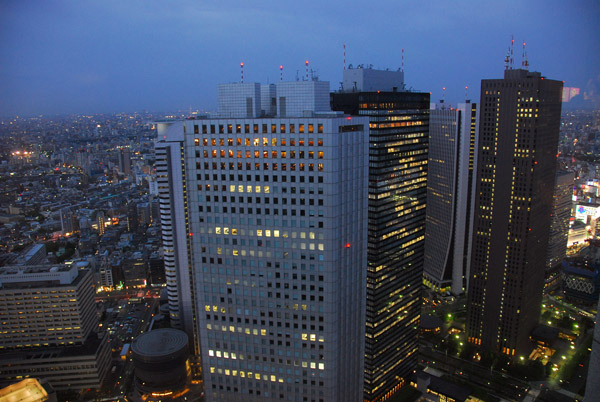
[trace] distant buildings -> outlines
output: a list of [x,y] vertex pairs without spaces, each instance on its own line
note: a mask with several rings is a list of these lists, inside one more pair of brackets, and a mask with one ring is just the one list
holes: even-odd
[[472,219],[472,197],[473,193],[476,140],[477,104],[466,102],[452,108],[443,104],[432,104],[429,127],[429,154],[427,188],[427,221],[425,235],[424,283],[438,293],[458,295],[465,292],[468,273],[468,252],[471,239]]
[[594,306],[598,301],[600,294],[600,241],[591,241],[589,245],[581,250],[577,256],[571,256],[562,262],[561,271],[562,288],[565,298],[571,302],[585,305]]
[[503,79],[483,80],[481,86],[481,110],[479,125],[478,161],[476,179],[473,239],[471,258],[466,331],[470,342],[486,350],[496,351],[511,356],[527,354],[530,347],[528,339],[530,332],[538,323],[544,281],[545,263],[550,229],[556,166],[556,154],[560,121],[562,82],[545,79],[540,73],[517,69],[506,70]]
[[329,111],[329,84],[312,80],[263,86],[256,84],[226,84],[219,87],[220,118],[158,123],[157,170],[167,285],[172,322],[181,326],[193,338],[193,352],[201,357],[207,401],[288,400],[339,401],[361,401],[362,395],[364,353],[367,226],[368,118],[347,116]]
[[365,374],[364,401],[384,401],[404,385],[417,364],[418,326],[420,316],[424,250],[429,122],[429,94],[404,91],[403,72],[374,70],[370,68],[345,69],[343,91],[331,94],[332,108],[354,116],[368,117],[370,127],[369,136],[368,231],[366,309]]
[[8,266],[0,268],[0,320],[2,327],[0,334],[0,382],[9,382],[26,377],[45,378],[57,390],[93,388],[99,387],[110,365],[110,348],[107,334],[97,334],[98,319],[94,301],[94,289],[91,272],[87,270],[78,270],[77,266],[51,265],[36,265],[34,266]]

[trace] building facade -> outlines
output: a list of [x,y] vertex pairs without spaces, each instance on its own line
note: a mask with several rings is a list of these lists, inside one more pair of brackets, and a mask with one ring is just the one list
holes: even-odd
[[551,226],[547,255],[545,280],[544,291],[546,293],[555,290],[559,287],[561,274],[560,270],[561,264],[566,256],[570,219],[572,215],[573,203],[573,188],[575,177],[574,172],[562,171],[556,173],[553,201],[553,206]]
[[483,80],[481,86],[481,113],[479,123],[479,135],[473,230],[466,330],[469,341],[485,350],[496,351],[511,356],[529,353],[529,334],[538,322],[544,282],[545,258],[548,246],[556,165],[556,154],[560,121],[562,82],[546,79],[539,73],[518,69],[505,71],[504,79]]
[[477,112],[476,103],[460,103],[456,109],[441,104],[432,104],[429,127],[429,150],[427,192],[427,212],[425,238],[424,284],[439,293],[458,295],[465,292],[468,273],[468,250],[470,239],[471,205],[474,170]]
[[[176,308],[184,329],[193,336],[194,350],[201,358],[207,401],[301,400],[312,401],[359,401],[362,397],[364,350],[367,226],[368,119],[345,116],[321,108],[319,99],[328,97],[329,86],[319,82],[304,92],[307,82],[276,84],[276,98],[285,102],[285,117],[248,118],[248,109],[230,107],[240,103],[233,83],[221,92],[219,104],[241,115],[221,118],[159,123],[157,152],[164,164],[158,169],[167,287],[171,279],[177,296],[169,300]],[[251,92],[249,105],[262,105],[258,83]],[[239,84],[244,96],[249,84]],[[166,258],[169,252],[174,256],[174,264]],[[300,95],[311,99],[293,99]]]
[[[403,86],[403,72],[390,75],[371,74],[370,69],[360,69],[364,73],[361,79],[347,75],[354,70],[345,70],[344,81],[356,81],[348,91],[331,94],[332,108],[352,115],[368,117],[370,126],[369,141],[369,190],[367,288],[364,401],[379,401],[387,399],[406,383],[409,374],[416,368],[423,268],[429,120],[429,94],[395,91]],[[370,75],[378,78],[374,83],[369,80]]]
[[110,347],[107,333],[98,334],[98,317],[96,313],[92,273],[88,270],[79,270],[75,264],[71,266],[63,265],[7,266],[0,268],[0,321],[2,325],[0,332],[0,382],[13,382],[26,377],[45,378],[57,390],[99,388],[111,364]]

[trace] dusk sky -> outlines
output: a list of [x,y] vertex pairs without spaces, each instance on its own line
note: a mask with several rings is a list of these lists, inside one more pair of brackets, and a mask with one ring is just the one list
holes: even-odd
[[502,78],[506,52],[513,34],[515,39],[515,66],[521,66],[522,41],[526,41],[530,70],[540,71],[546,77],[565,81],[565,86],[584,88],[593,82],[597,89],[600,77],[600,2],[596,0],[578,1],[546,0],[525,1],[439,0],[387,1],[290,1],[284,0],[222,1],[18,1],[0,0],[0,116],[76,113],[96,113],[200,109],[213,111],[216,107],[216,84],[240,81],[240,61],[245,63],[245,82],[275,82],[279,80],[279,66],[284,65],[284,81],[305,75],[304,61],[308,60],[321,79],[330,82],[332,90],[339,88],[343,70],[343,45],[346,44],[347,64],[372,64],[374,68],[398,69],[401,65],[401,49],[405,48],[405,79],[407,87],[432,93],[432,101],[442,98],[442,87],[446,87],[446,101],[463,101],[466,84],[471,99],[478,100],[481,78]]

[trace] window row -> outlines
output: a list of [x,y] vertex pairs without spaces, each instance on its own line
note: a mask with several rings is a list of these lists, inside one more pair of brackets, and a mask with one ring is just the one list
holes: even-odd
[[[235,151],[231,149],[227,150],[222,149],[218,151],[215,149],[211,150],[204,150],[202,155],[205,159],[210,157],[215,158],[219,156],[223,158],[225,157],[241,159],[244,158],[269,158],[270,153],[270,158],[275,159],[279,157],[286,159],[288,156],[288,151],[267,151],[253,151],[248,150],[244,151],[240,150]],[[315,151],[298,151],[298,158],[303,160],[306,156],[310,159],[315,159]],[[296,159],[296,151],[289,151],[289,159]],[[318,159],[323,159],[323,151],[318,151],[317,154]],[[196,162],[196,165],[199,166],[200,162]]]
[[[278,146],[278,138],[271,138],[270,140],[266,137],[249,139],[251,138],[243,138],[238,137],[234,140],[233,138],[228,138],[226,143],[224,138],[218,139],[218,145],[221,146],[243,146]],[[297,142],[295,138],[281,138],[279,141],[279,146],[287,146],[289,140],[289,146],[315,146],[314,138],[309,138],[306,142],[303,138],[299,138]],[[201,143],[204,146],[209,146],[209,139],[210,141],[210,146],[217,146],[217,138],[195,138],[194,141],[195,146],[200,146]],[[317,146],[323,146],[323,138],[317,138]]]
[[[315,171],[315,163],[281,163],[275,162],[271,163],[267,162],[262,163],[262,170],[261,167],[261,163],[257,162],[253,163],[249,162],[245,162],[245,169],[243,162],[237,162],[237,166],[233,162],[228,165],[230,170],[235,170],[235,166],[238,170],[260,170],[287,171],[289,166],[289,171]],[[211,169],[215,170],[219,169],[217,162],[212,162],[212,165],[209,165],[209,162],[204,162],[203,166],[205,170]],[[317,170],[321,173],[324,169],[323,163],[317,163]],[[225,170],[227,166],[225,162],[220,162],[220,170]],[[201,166],[197,164],[196,167]]]
[[[282,123],[276,124],[278,123],[262,124],[249,124],[209,124],[202,124],[201,126],[198,124],[194,124],[194,134],[199,134],[201,129],[203,134],[216,134],[218,129],[218,134],[225,134],[226,131],[229,134],[233,133],[235,128],[235,133],[243,133],[247,134],[254,133],[259,133],[268,134],[270,125],[270,133],[296,133],[296,124],[292,123],[286,124]],[[314,133],[314,123],[300,123],[298,126],[298,133],[305,133],[305,129],[309,133]],[[323,123],[317,123],[317,133],[323,133]]]

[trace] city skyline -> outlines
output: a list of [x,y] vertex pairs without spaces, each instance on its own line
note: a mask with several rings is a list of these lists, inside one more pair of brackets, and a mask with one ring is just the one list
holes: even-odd
[[600,45],[594,41],[600,6],[590,1],[549,6],[541,2],[489,4],[470,2],[453,5],[438,1],[407,6],[387,2],[365,9],[337,2],[296,6],[267,1],[246,6],[232,0],[218,7],[182,2],[167,9],[154,2],[120,4],[115,2],[83,3],[60,2],[51,5],[41,2],[4,4],[1,18],[0,53],[5,61],[0,68],[0,110],[2,116],[81,113],[108,113],[119,111],[183,109],[215,110],[214,98],[216,82],[240,82],[240,61],[245,63],[244,82],[278,82],[282,64],[284,81],[305,77],[305,59],[322,80],[331,81],[331,90],[337,90],[344,66],[344,43],[346,47],[346,66],[373,63],[375,68],[401,69],[403,47],[405,51],[404,69],[408,88],[432,93],[432,99],[444,99],[454,104],[465,99],[465,86],[469,87],[469,97],[476,102],[481,78],[496,76],[504,69],[504,59],[513,34],[515,39],[514,66],[521,67],[522,40],[526,40],[530,71],[543,71],[550,77],[562,77],[566,87],[575,87],[597,96]]

